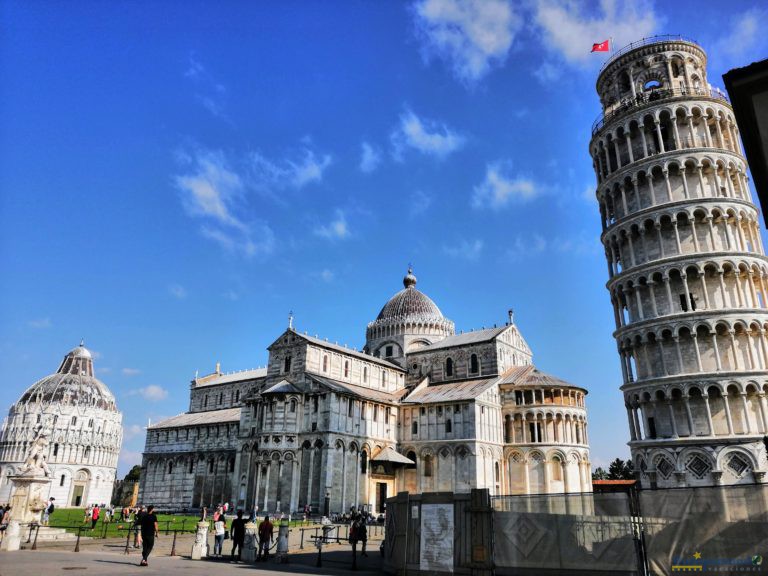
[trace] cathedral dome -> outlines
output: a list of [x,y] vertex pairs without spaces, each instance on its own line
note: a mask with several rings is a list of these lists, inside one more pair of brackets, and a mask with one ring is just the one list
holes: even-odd
[[445,319],[438,307],[429,297],[415,288],[417,280],[410,267],[407,274],[403,279],[404,289],[395,294],[384,306],[375,321],[390,320],[404,320],[424,322],[439,321],[444,321]]
[[79,346],[67,353],[56,373],[43,377],[27,389],[18,401],[17,405],[23,405],[29,403],[39,403],[45,406],[59,403],[83,406],[92,406],[116,412],[115,398],[107,386],[94,376],[92,355],[82,342]]

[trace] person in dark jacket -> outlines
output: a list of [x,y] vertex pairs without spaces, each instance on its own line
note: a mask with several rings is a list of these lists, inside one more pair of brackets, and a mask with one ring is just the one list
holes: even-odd
[[237,550],[236,560],[241,560],[242,548],[245,538],[245,521],[243,518],[243,510],[237,510],[236,519],[233,520],[231,524],[232,550],[232,558],[235,559],[235,551]]

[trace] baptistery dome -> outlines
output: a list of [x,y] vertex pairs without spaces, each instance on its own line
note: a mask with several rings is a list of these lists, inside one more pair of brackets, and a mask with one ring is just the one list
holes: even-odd
[[452,321],[444,317],[437,305],[425,294],[416,288],[417,279],[411,267],[403,279],[404,288],[391,297],[382,308],[375,321],[368,324],[366,335],[366,344],[365,351],[376,356],[386,358],[402,366],[407,352],[426,346],[455,333],[454,325]]
[[[27,449],[35,439],[42,436],[47,442],[45,458],[51,479],[50,496],[55,497],[58,507],[83,506],[89,503],[109,503],[122,441],[122,416],[117,408],[114,396],[107,386],[94,376],[93,355],[82,343],[66,354],[57,371],[39,380],[27,389],[10,409],[0,432],[0,474],[4,479],[23,470]],[[10,482],[0,482],[0,502],[8,502],[10,495]]]

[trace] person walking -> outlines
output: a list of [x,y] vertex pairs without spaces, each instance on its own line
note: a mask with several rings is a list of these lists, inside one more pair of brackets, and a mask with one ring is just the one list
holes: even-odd
[[142,560],[139,566],[148,566],[148,558],[154,546],[155,540],[159,534],[157,517],[154,512],[154,506],[150,505],[146,513],[142,516],[141,523],[142,555]]
[[225,538],[226,528],[226,519],[223,514],[219,514],[217,518],[214,522],[214,527],[215,539],[213,555],[221,557],[222,553],[223,542]]
[[100,510],[98,505],[94,505],[93,507],[91,519],[92,521],[91,526],[91,530],[95,529],[95,528],[100,516]]
[[365,519],[361,518],[358,522],[357,537],[361,543],[361,556],[368,556],[366,551],[367,539],[367,525]]
[[[231,555],[233,560],[240,561],[245,537],[245,521],[243,518],[243,510],[237,510],[236,519],[232,520],[231,527],[232,549]],[[235,552],[237,549],[237,556],[235,556]]]
[[133,547],[138,548],[141,544],[142,537],[141,532],[142,519],[145,514],[144,507],[142,506],[138,508],[134,516],[134,542]]
[[273,537],[273,526],[269,519],[269,515],[266,515],[264,521],[262,521],[258,528],[259,546],[259,550],[257,556],[257,561],[260,560],[266,561],[269,556],[269,550]]
[[83,523],[84,524],[91,522],[92,517],[93,507],[89,504],[86,509],[85,508]]

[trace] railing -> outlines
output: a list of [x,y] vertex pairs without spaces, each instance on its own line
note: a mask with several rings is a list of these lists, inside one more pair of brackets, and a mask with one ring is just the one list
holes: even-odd
[[594,122],[592,126],[592,136],[594,136],[603,126],[617,115],[651,104],[655,104],[670,99],[684,97],[699,96],[717,99],[728,102],[727,96],[719,90],[697,87],[692,88],[656,88],[646,92],[642,92],[633,97],[628,97],[622,100],[612,108],[609,112],[600,114]]
[[613,53],[600,69],[598,76],[613,62],[625,54],[637,48],[659,42],[668,41],[683,41],[699,45],[697,41],[693,39],[685,37],[676,33],[675,35],[659,35],[643,38],[642,39],[631,43],[625,46]]

